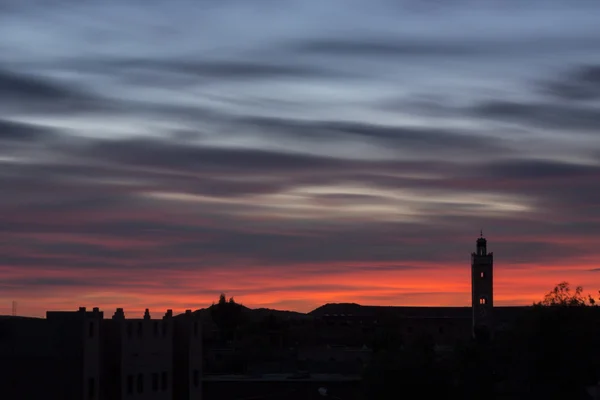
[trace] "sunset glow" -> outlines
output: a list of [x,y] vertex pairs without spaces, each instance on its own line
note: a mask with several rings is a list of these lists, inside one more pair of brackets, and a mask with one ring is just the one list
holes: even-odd
[[192,1],[147,2],[110,0],[28,5],[16,0],[0,4],[0,226],[0,315],[9,314],[14,300],[20,315],[43,316],[46,310],[99,307],[109,315],[122,306],[128,316],[140,316],[147,307],[158,315],[209,306],[223,291],[245,305],[307,312],[325,303],[353,302],[368,305],[470,305],[470,256],[481,228],[494,254],[495,305],[524,305],[537,301],[558,282],[567,281],[595,294],[600,288],[600,107],[600,3],[556,1],[537,9],[528,2],[447,2],[426,7],[415,1],[349,1],[289,0],[284,7],[269,1],[226,1],[202,6]]

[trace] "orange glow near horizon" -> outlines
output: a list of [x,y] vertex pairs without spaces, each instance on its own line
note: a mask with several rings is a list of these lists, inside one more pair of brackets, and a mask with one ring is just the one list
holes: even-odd
[[[346,265],[348,271],[322,274],[309,272],[324,267],[317,265],[298,265],[285,267],[299,272],[276,275],[273,268],[251,268],[242,273],[215,268],[200,272],[169,272],[168,281],[161,282],[158,274],[138,276],[130,271],[95,273],[59,269],[39,271],[38,279],[49,279],[60,284],[60,279],[82,278],[91,282],[102,279],[121,283],[95,287],[62,287],[23,292],[21,296],[0,298],[0,314],[10,314],[12,300],[18,301],[18,316],[43,316],[46,310],[76,310],[79,306],[100,307],[109,318],[117,307],[123,307],[129,317],[139,317],[147,307],[155,318],[161,317],[168,308],[177,313],[190,309],[205,308],[218,299],[219,292],[224,292],[246,306],[253,308],[261,307],[302,312],[308,312],[325,303],[344,303],[349,302],[367,305],[422,306],[470,306],[470,284],[469,265],[450,265],[442,267],[429,263],[410,263],[417,268],[395,271],[391,265],[389,269],[369,271],[369,263]],[[528,305],[539,300],[558,283],[566,280],[575,286],[583,285],[587,292],[595,292],[600,285],[600,275],[594,280],[590,279],[590,270],[595,266],[591,263],[574,267],[558,265],[548,268],[534,265],[520,266],[505,266],[498,263],[495,267],[495,305]],[[20,276],[17,270],[5,266],[0,268],[0,273],[7,278]],[[363,267],[358,271],[353,271],[353,267]]]

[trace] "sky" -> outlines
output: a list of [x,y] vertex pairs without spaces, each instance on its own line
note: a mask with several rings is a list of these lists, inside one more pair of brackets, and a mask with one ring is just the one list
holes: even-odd
[[482,229],[495,260],[495,305],[530,305],[563,280],[595,293],[600,287],[600,44],[600,2],[579,0],[484,1],[478,0],[170,0],[2,0],[0,8],[0,314],[9,314],[14,300],[20,315],[42,316],[48,310],[98,306],[110,316],[116,307],[124,307],[127,316],[139,316],[146,307],[158,314],[207,307],[223,292],[245,305],[307,312],[325,303],[351,302],[373,305],[470,305],[470,255]]

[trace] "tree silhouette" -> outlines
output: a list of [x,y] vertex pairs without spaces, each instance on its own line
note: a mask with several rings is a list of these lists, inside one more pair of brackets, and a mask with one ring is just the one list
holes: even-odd
[[597,301],[590,295],[584,296],[582,286],[577,286],[573,292],[570,287],[569,282],[564,281],[556,285],[554,289],[547,293],[542,301],[533,304],[537,306],[557,306],[570,307],[593,306],[597,306]]
[[571,289],[568,282],[561,282],[545,296],[541,302],[535,303],[527,319],[519,328],[525,340],[521,344],[526,364],[530,373],[530,383],[540,398],[578,398],[588,385],[595,383],[598,378],[600,349],[599,310],[593,297],[584,295],[582,286]]
[[211,317],[218,328],[220,333],[220,336],[223,342],[229,342],[234,340],[236,331],[242,323],[243,306],[235,302],[234,298],[232,297],[227,300],[225,293],[221,293],[217,304],[213,303],[210,309]]

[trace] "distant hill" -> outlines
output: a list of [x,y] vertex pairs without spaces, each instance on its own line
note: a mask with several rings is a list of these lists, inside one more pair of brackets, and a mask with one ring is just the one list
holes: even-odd
[[384,318],[388,316],[407,318],[470,318],[472,311],[471,307],[455,307],[395,306],[366,306],[353,303],[329,303],[317,308],[308,314],[315,317],[332,316],[337,316],[372,317]]
[[[347,316],[377,318],[395,317],[406,318],[472,318],[472,308],[468,306],[449,307],[441,306],[367,306],[354,303],[328,303],[317,308],[307,313],[264,308],[252,309],[241,305],[244,314],[250,318],[258,320],[270,315],[283,319],[319,318],[327,316]],[[521,310],[529,308],[525,306],[499,306],[494,308],[494,313],[499,317],[506,315],[513,315]],[[210,318],[210,307],[193,311],[202,317]]]
[[[252,309],[242,305],[239,306],[242,308],[242,313],[251,319],[259,320],[270,315],[283,319],[294,319],[307,318],[311,317],[307,314],[298,312],[291,311],[270,309],[266,308],[262,308]],[[194,313],[202,318],[210,318],[210,309],[216,305],[212,305],[206,308],[196,310]]]
[[[307,314],[318,318],[326,316],[346,316],[376,318],[396,317],[403,318],[445,318],[468,319],[472,318],[473,309],[469,306],[365,306],[354,303],[330,303],[319,307]],[[528,309],[528,306],[496,306],[494,309],[495,318],[502,319],[507,318],[511,318]]]

